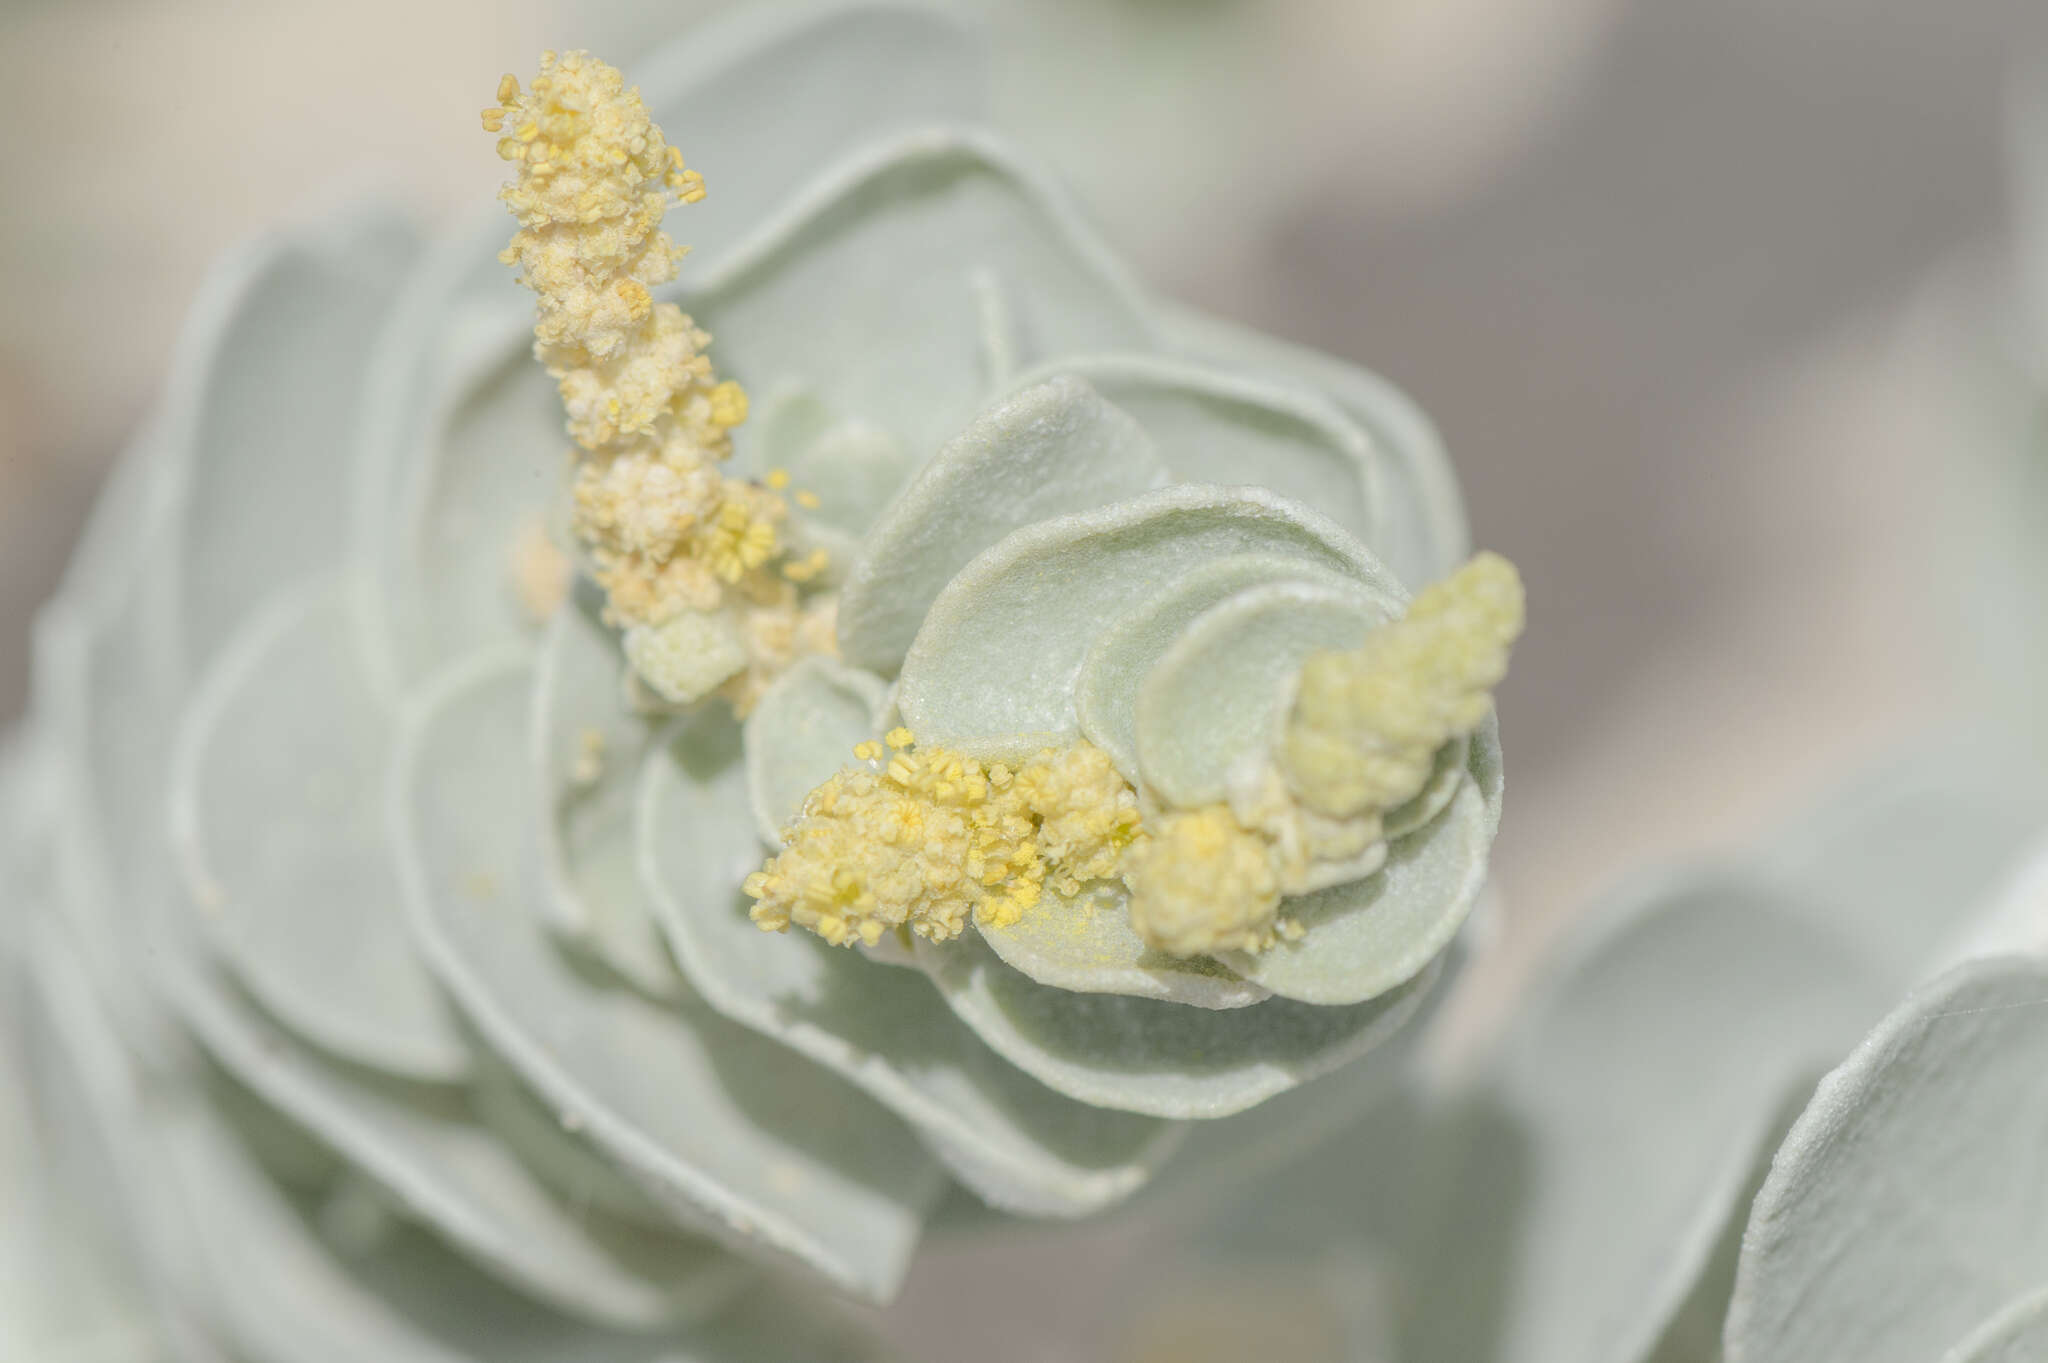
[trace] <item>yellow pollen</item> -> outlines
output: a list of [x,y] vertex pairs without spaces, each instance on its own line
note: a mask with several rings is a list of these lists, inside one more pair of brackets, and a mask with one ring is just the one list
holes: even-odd
[[745,421],[749,413],[749,400],[745,392],[738,383],[732,380],[726,380],[714,386],[709,395],[710,405],[710,420],[715,425],[726,428],[736,427]]
[[[1060,751],[1045,750],[999,788],[980,760],[944,749],[915,750],[912,736],[900,727],[885,738],[897,751],[881,774],[866,766],[843,769],[812,792],[800,817],[785,831],[785,849],[745,883],[754,921],[767,931],[803,926],[834,944],[876,943],[884,932],[903,928],[937,942],[958,936],[972,916],[990,928],[1012,925],[1038,904],[1049,879],[1070,895],[1089,882],[1114,878],[1125,850],[1143,839],[1135,793],[1100,750],[1084,742]],[[854,750],[863,763],[877,760],[882,748],[869,739]]]
[[783,576],[795,583],[807,583],[821,576],[830,565],[830,556],[828,551],[821,547],[814,550],[802,559],[785,561],[782,567]]

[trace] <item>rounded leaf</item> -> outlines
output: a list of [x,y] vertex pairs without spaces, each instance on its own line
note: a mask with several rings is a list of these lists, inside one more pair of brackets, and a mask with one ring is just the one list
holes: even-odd
[[2044,1206],[2039,1075],[2048,1044],[2048,962],[2010,957],[1965,964],[1918,989],[1825,1078],[1786,1139],[1752,1211],[1725,1334],[1729,1363],[1757,1363],[1839,1357],[1874,1363],[1935,1358],[2005,1306],[2018,1284],[2048,1282],[2048,1206]]
[[659,726],[621,702],[626,668],[618,633],[601,621],[601,604],[590,584],[579,581],[573,597],[551,618],[537,654],[529,727],[539,809],[535,820],[539,883],[531,901],[549,930],[582,947],[633,984],[656,997],[675,997],[683,988],[634,871],[633,804],[638,770]]
[[837,771],[853,763],[853,747],[880,734],[887,701],[886,684],[873,675],[820,656],[801,660],[773,683],[745,722],[743,737],[749,799],[762,842],[772,848],[782,845],[782,831],[799,815],[809,794]]
[[1028,1214],[1076,1215],[1101,1208],[1134,1192],[1169,1153],[1176,1133],[1159,1124],[1069,1101],[1013,1069],[962,1026],[921,978],[802,933],[769,934],[752,924],[738,884],[760,862],[745,804],[744,775],[731,722],[713,712],[680,722],[666,750],[651,756],[644,776],[640,841],[644,875],[684,973],[714,1008],[846,1076],[914,1125],[951,1172],[993,1206]]
[[1130,414],[1156,444],[1175,481],[1221,485],[1254,485],[1317,509],[1370,546],[1379,516],[1375,465],[1368,436],[1342,409],[1307,387],[1282,383],[1238,367],[1225,368],[1165,355],[1129,353],[1062,358],[1026,377],[1026,383],[1054,374],[1085,378],[1110,402]]
[[1076,693],[1081,667],[1097,634],[1125,617],[1148,609],[1193,570],[1216,559],[1249,554],[1286,558],[1375,585],[1388,581],[1353,539],[1317,514],[1258,489],[1177,485],[1093,511],[1051,520],[1013,533],[965,567],[936,599],[905,660],[897,697],[905,722],[922,742],[1002,756],[1072,739],[1078,732]]
[[480,1035],[561,1118],[681,1222],[750,1255],[767,1253],[809,1269],[856,1296],[886,1300],[903,1270],[934,1187],[929,1170],[903,1155],[907,1132],[867,1100],[799,1058],[691,1003],[660,1004],[581,969],[542,935],[535,913],[525,908],[530,769],[502,738],[521,724],[532,674],[524,663],[486,661],[453,670],[408,707],[393,764],[390,809],[405,899],[425,958]]
[[1229,1010],[1204,1009],[1146,998],[1071,992],[1041,985],[1003,964],[990,947],[971,934],[944,945],[918,944],[918,956],[956,1014],[1003,1057],[1047,1085],[1079,1101],[1112,1109],[1178,1119],[1227,1117],[1360,1057],[1396,1033],[1421,1004],[1442,969],[1440,960],[1402,987],[1364,1004],[1332,1009],[1277,999]]
[[1279,750],[1296,679],[1304,663],[1316,653],[1354,649],[1370,630],[1398,616],[1398,604],[1373,598],[1361,590],[1285,581],[1251,587],[1217,604],[1190,624],[1147,673],[1135,697],[1134,729],[1142,787],[1156,798],[1184,809],[1225,801],[1234,767],[1261,763]]
[[1243,977],[1288,998],[1323,1004],[1357,1003],[1402,983],[1435,959],[1452,941],[1474,907],[1486,882],[1489,852],[1498,823],[1501,786],[1496,722],[1489,719],[1469,745],[1470,763],[1440,817],[1387,847],[1385,861],[1372,874],[1282,901],[1281,915],[1295,919],[1307,931],[1296,941],[1281,940],[1259,953],[1225,952],[1220,959]]
[[350,646],[354,638],[346,591],[333,581],[317,581],[282,592],[237,634],[200,685],[180,727],[171,775],[171,821],[185,883],[212,947],[263,1006],[313,1041],[363,1064],[416,1079],[455,1080],[466,1070],[468,1049],[412,945],[394,872],[380,800],[391,718]]
[[1135,422],[1078,378],[1062,377],[1028,387],[986,410],[948,442],[884,510],[865,538],[842,590],[838,613],[840,649],[848,660],[879,672],[895,671],[934,599],[961,568],[1008,533],[1040,521],[1120,501],[1165,483],[1166,473],[1150,439]]

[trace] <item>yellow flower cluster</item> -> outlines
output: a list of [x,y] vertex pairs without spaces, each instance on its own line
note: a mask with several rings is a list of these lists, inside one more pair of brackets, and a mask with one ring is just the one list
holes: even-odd
[[1135,794],[1100,750],[1084,743],[1056,752],[1048,749],[1016,771],[944,749],[917,750],[908,730],[890,732],[886,745],[863,743],[854,750],[860,765],[841,770],[816,789],[785,836],[785,850],[745,882],[754,921],[766,930],[806,927],[833,944],[877,943],[886,931],[902,926],[932,941],[948,940],[962,932],[971,913],[987,926],[1009,926],[1035,905],[1048,885],[1059,895],[1075,896],[1085,883],[1116,876],[1124,851],[1142,837]]
[[[771,489],[722,476],[717,466],[731,455],[731,431],[748,416],[747,396],[736,382],[717,379],[706,351],[710,338],[672,303],[655,303],[651,290],[673,279],[681,252],[660,228],[671,194],[688,203],[703,198],[702,176],[688,169],[616,69],[582,52],[546,53],[529,90],[507,74],[482,122],[518,175],[500,195],[521,225],[501,257],[538,296],[534,351],[559,386],[569,433],[581,450],[574,486],[574,530],[607,597],[607,620],[643,635],[634,651],[653,661],[641,677],[668,702],[689,702],[721,686],[742,710],[761,689],[760,666],[772,653],[752,646],[753,635],[810,641],[829,637],[829,603],[803,602],[791,583],[815,579],[823,566],[806,557],[782,572],[781,530],[788,504]],[[676,647],[683,638],[712,645],[699,653]]]
[[1415,796],[1427,781],[1437,750],[1449,739],[1472,731],[1489,713],[1492,689],[1506,673],[1510,648],[1525,624],[1525,595],[1518,573],[1508,559],[1481,552],[1454,574],[1417,595],[1403,620],[1372,632],[1356,650],[1318,655],[1305,665],[1280,752],[1283,774],[1302,803],[1319,814],[1341,818],[1382,813]]
[[1370,872],[1384,856],[1383,815],[1421,793],[1442,744],[1472,731],[1485,717],[1524,615],[1521,581],[1507,560],[1484,553],[1416,598],[1404,619],[1374,631],[1360,649],[1316,655],[1306,664],[1280,752],[1224,803],[1141,818],[1136,795],[1100,750],[1085,742],[1040,755],[1017,774],[949,751],[912,752],[908,731],[892,732],[886,766],[876,743],[855,749],[865,765],[840,771],[811,794],[781,853],[746,882],[756,924],[779,932],[794,922],[836,943],[878,941],[884,930],[903,925],[934,941],[958,935],[971,913],[985,926],[1008,926],[1037,904],[1048,885],[1070,899],[1088,882],[1121,878],[1128,888],[1131,926],[1148,945],[1178,957],[1261,950],[1302,930],[1279,914],[1285,896]]

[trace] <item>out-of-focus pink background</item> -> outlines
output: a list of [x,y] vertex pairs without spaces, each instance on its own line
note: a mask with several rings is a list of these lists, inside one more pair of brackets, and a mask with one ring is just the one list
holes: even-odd
[[[1074,180],[1108,231],[1156,285],[1196,304],[1369,364],[1411,390],[1440,422],[1468,493],[1478,541],[1516,558],[1531,589],[1531,627],[1501,699],[1512,791],[1498,856],[1510,949],[1480,1000],[1505,996],[1517,965],[1592,891],[1635,865],[1739,840],[1955,702],[1969,534],[1967,425],[1998,291],[2008,93],[2048,26],[2035,0],[1053,0],[960,0],[995,24],[1004,123]],[[0,718],[23,703],[31,611],[52,585],[100,476],[162,377],[182,313],[210,256],[266,223],[380,182],[440,222],[491,197],[501,170],[476,122],[501,70],[527,70],[542,46],[589,46],[622,63],[712,4],[614,0],[358,0],[348,5],[175,0],[9,0],[0,11],[0,299]]]

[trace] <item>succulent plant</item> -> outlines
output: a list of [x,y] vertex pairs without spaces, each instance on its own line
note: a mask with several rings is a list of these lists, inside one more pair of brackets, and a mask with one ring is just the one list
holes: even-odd
[[[504,196],[517,217],[428,247],[385,209],[342,215],[251,245],[208,281],[161,408],[117,469],[39,637],[35,711],[6,764],[10,954],[38,1098],[106,1214],[78,1233],[120,1250],[99,1280],[191,1358],[845,1358],[844,1320],[792,1305],[792,1280],[887,1301],[949,1181],[994,1214],[1083,1217],[1132,1196],[1198,1124],[1221,1151],[1305,1119],[1289,1093],[1399,1034],[1435,989],[1482,884],[1502,791],[1490,696],[1522,617],[1513,569],[1466,553],[1457,491],[1426,421],[1383,381],[1149,299],[1040,176],[984,128],[972,38],[922,10],[867,5],[749,15],[639,65],[633,91],[594,58],[549,54],[531,87],[508,76],[485,120],[518,173]],[[690,203],[687,258],[659,230],[671,193]],[[688,170],[659,128],[703,138]]]

